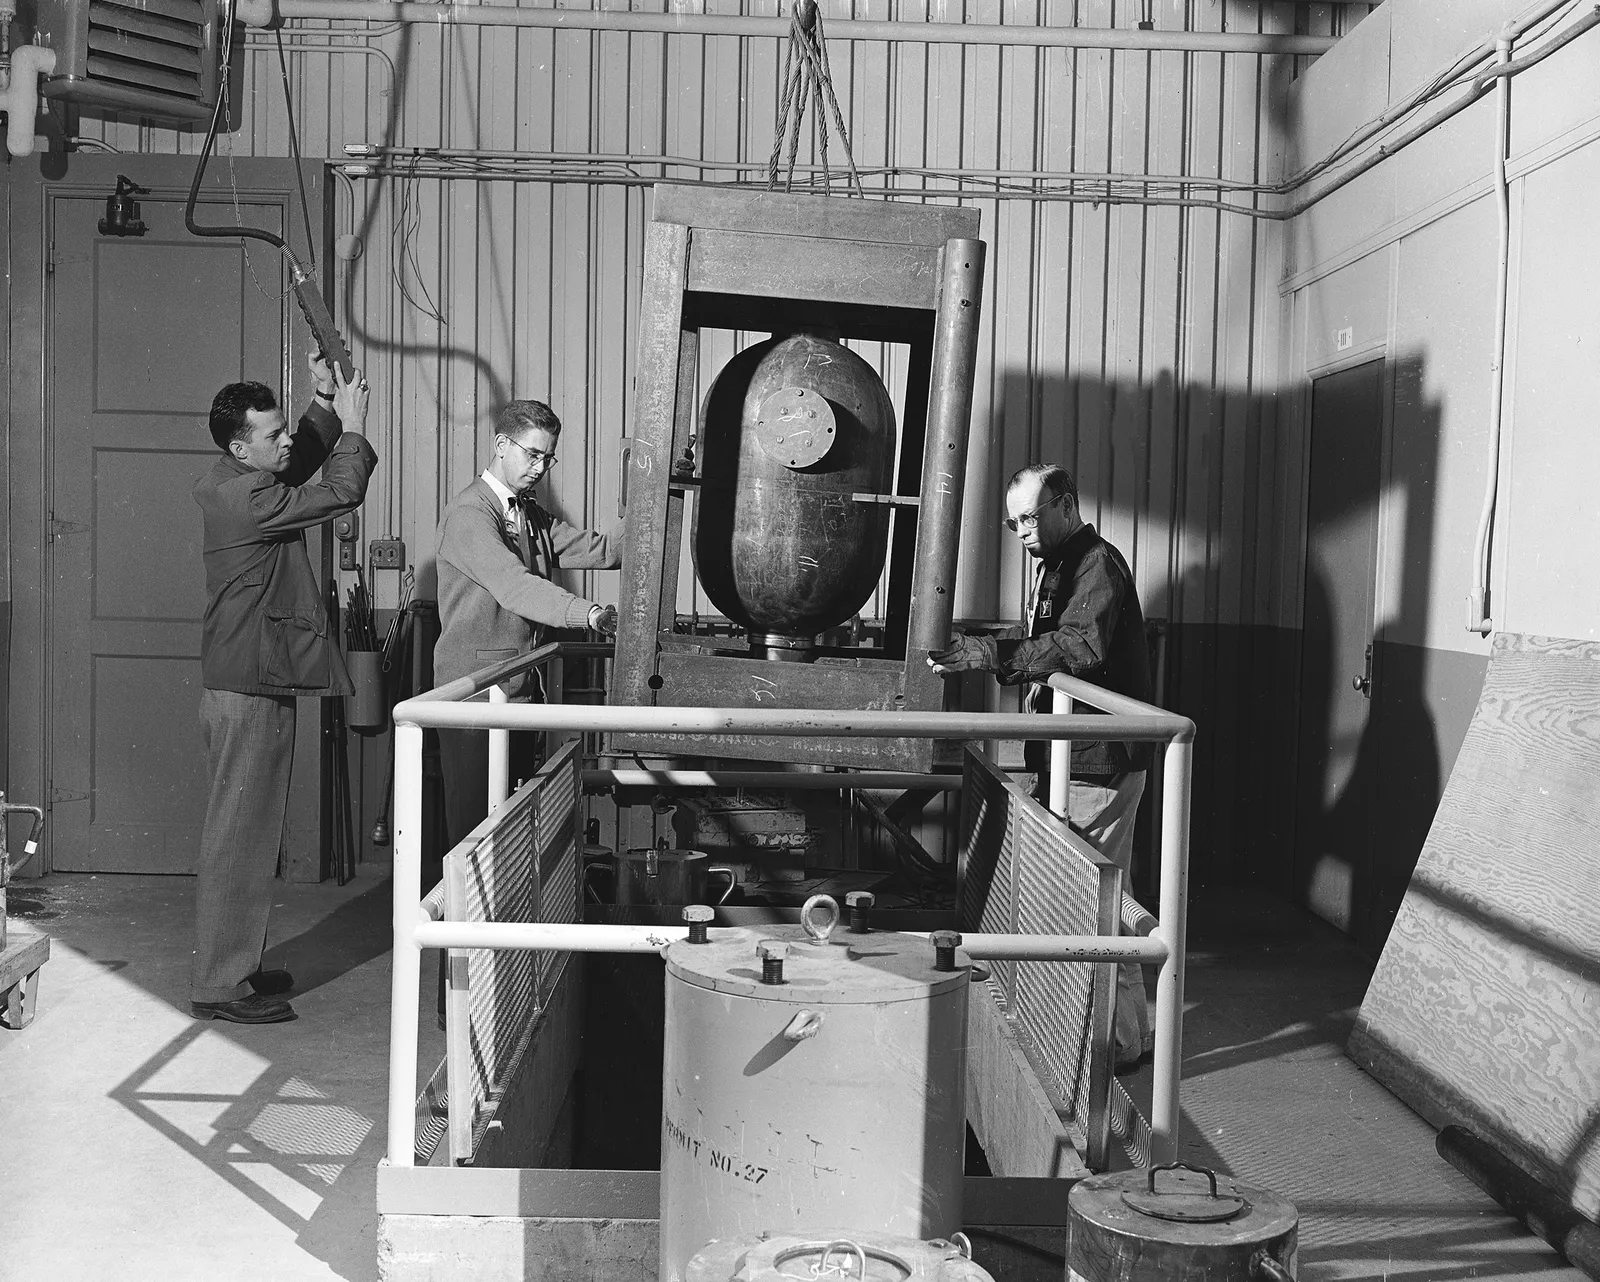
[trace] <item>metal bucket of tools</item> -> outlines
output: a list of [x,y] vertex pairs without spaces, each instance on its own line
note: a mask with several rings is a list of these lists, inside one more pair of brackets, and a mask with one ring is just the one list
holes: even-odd
[[383,667],[384,653],[377,650],[352,650],[345,655],[353,690],[347,698],[347,724],[351,729],[364,734],[378,733],[387,727],[389,707],[386,697]]
[[1289,1282],[1297,1276],[1298,1213],[1293,1205],[1270,1191],[1239,1185],[1204,1168],[1175,1163],[1145,1169],[1090,1177],[1075,1184],[1069,1195],[1067,1282],[1162,1282],[1177,1278],[1203,1278],[1210,1282]]

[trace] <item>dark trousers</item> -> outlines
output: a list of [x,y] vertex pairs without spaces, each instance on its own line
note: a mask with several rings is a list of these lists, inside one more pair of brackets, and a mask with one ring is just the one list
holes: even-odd
[[[448,837],[452,849],[487,817],[488,731],[442,728],[438,730]],[[514,791],[518,780],[527,780],[535,773],[542,759],[542,732],[523,733],[511,732],[509,748],[508,786]]]
[[246,978],[260,968],[285,822],[296,725],[296,699],[207,689],[201,693],[200,722],[211,786],[196,867],[195,947],[191,980],[191,999],[200,1002],[230,1002],[251,993]]

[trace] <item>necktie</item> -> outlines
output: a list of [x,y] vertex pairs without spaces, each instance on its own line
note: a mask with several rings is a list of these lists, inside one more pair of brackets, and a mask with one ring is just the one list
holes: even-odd
[[511,516],[515,523],[521,557],[525,567],[532,569],[530,541],[525,513],[521,503],[514,498],[511,505]]

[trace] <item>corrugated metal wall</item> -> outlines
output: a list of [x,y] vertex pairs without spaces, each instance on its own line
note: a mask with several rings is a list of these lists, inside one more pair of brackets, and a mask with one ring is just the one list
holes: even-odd
[[[1274,395],[1280,249],[1261,223],[1204,210],[979,199],[989,259],[957,615],[1015,618],[1027,589],[1023,552],[1000,534],[1001,487],[1012,469],[1035,459],[1061,460],[1079,472],[1085,511],[1132,559],[1147,612],[1208,634],[1174,669],[1167,700],[1202,718],[1236,716],[1226,705],[1243,675],[1225,637],[1233,627],[1283,623],[1285,567],[1276,564],[1262,496],[1289,482],[1275,449]],[[429,590],[432,531],[441,506],[481,468],[494,411],[510,395],[549,399],[566,424],[562,464],[552,480],[554,504],[571,521],[600,522],[616,512],[619,444],[629,421],[647,189],[623,186],[398,178],[336,182],[335,234],[360,236],[363,255],[337,269],[336,300],[374,385],[374,436],[384,464],[367,507],[366,533],[404,536]],[[1186,174],[1258,182],[1278,177],[1287,87],[1304,58],[845,42],[845,18],[1132,27],[1144,14],[1138,0],[828,0],[833,74],[861,166]],[[288,58],[303,155],[341,158],[346,144],[645,154],[763,162],[771,151],[781,52],[779,40],[419,26],[366,36],[363,52],[296,51]],[[1203,0],[1153,0],[1157,29],[1340,33],[1369,7]],[[237,155],[288,155],[286,104],[271,35],[255,32],[245,64],[241,128],[223,147]],[[199,136],[84,121],[80,132],[126,150],[198,150]],[[705,347],[704,380],[749,338],[721,335]],[[774,0],[708,0],[707,11],[772,15]],[[867,348],[896,394],[905,376],[892,354]],[[571,586],[606,597],[613,575]],[[301,24],[292,40],[330,42]]]

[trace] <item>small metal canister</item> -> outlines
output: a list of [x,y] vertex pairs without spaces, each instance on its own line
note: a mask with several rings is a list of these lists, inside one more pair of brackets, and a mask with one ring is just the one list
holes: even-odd
[[925,1241],[891,1234],[828,1230],[808,1235],[768,1233],[755,1242],[710,1242],[692,1258],[685,1272],[683,1282],[789,1282],[793,1279],[837,1278],[841,1282],[992,1282],[993,1276],[970,1259],[970,1245],[960,1233],[951,1241],[936,1239]]
[[[1177,1163],[1140,1170],[1090,1177],[1077,1183],[1070,1191],[1067,1282],[1287,1282],[1297,1276],[1298,1213],[1293,1205],[1270,1191],[1239,1185],[1204,1168]],[[1157,1175],[1182,1171],[1188,1175]]]

